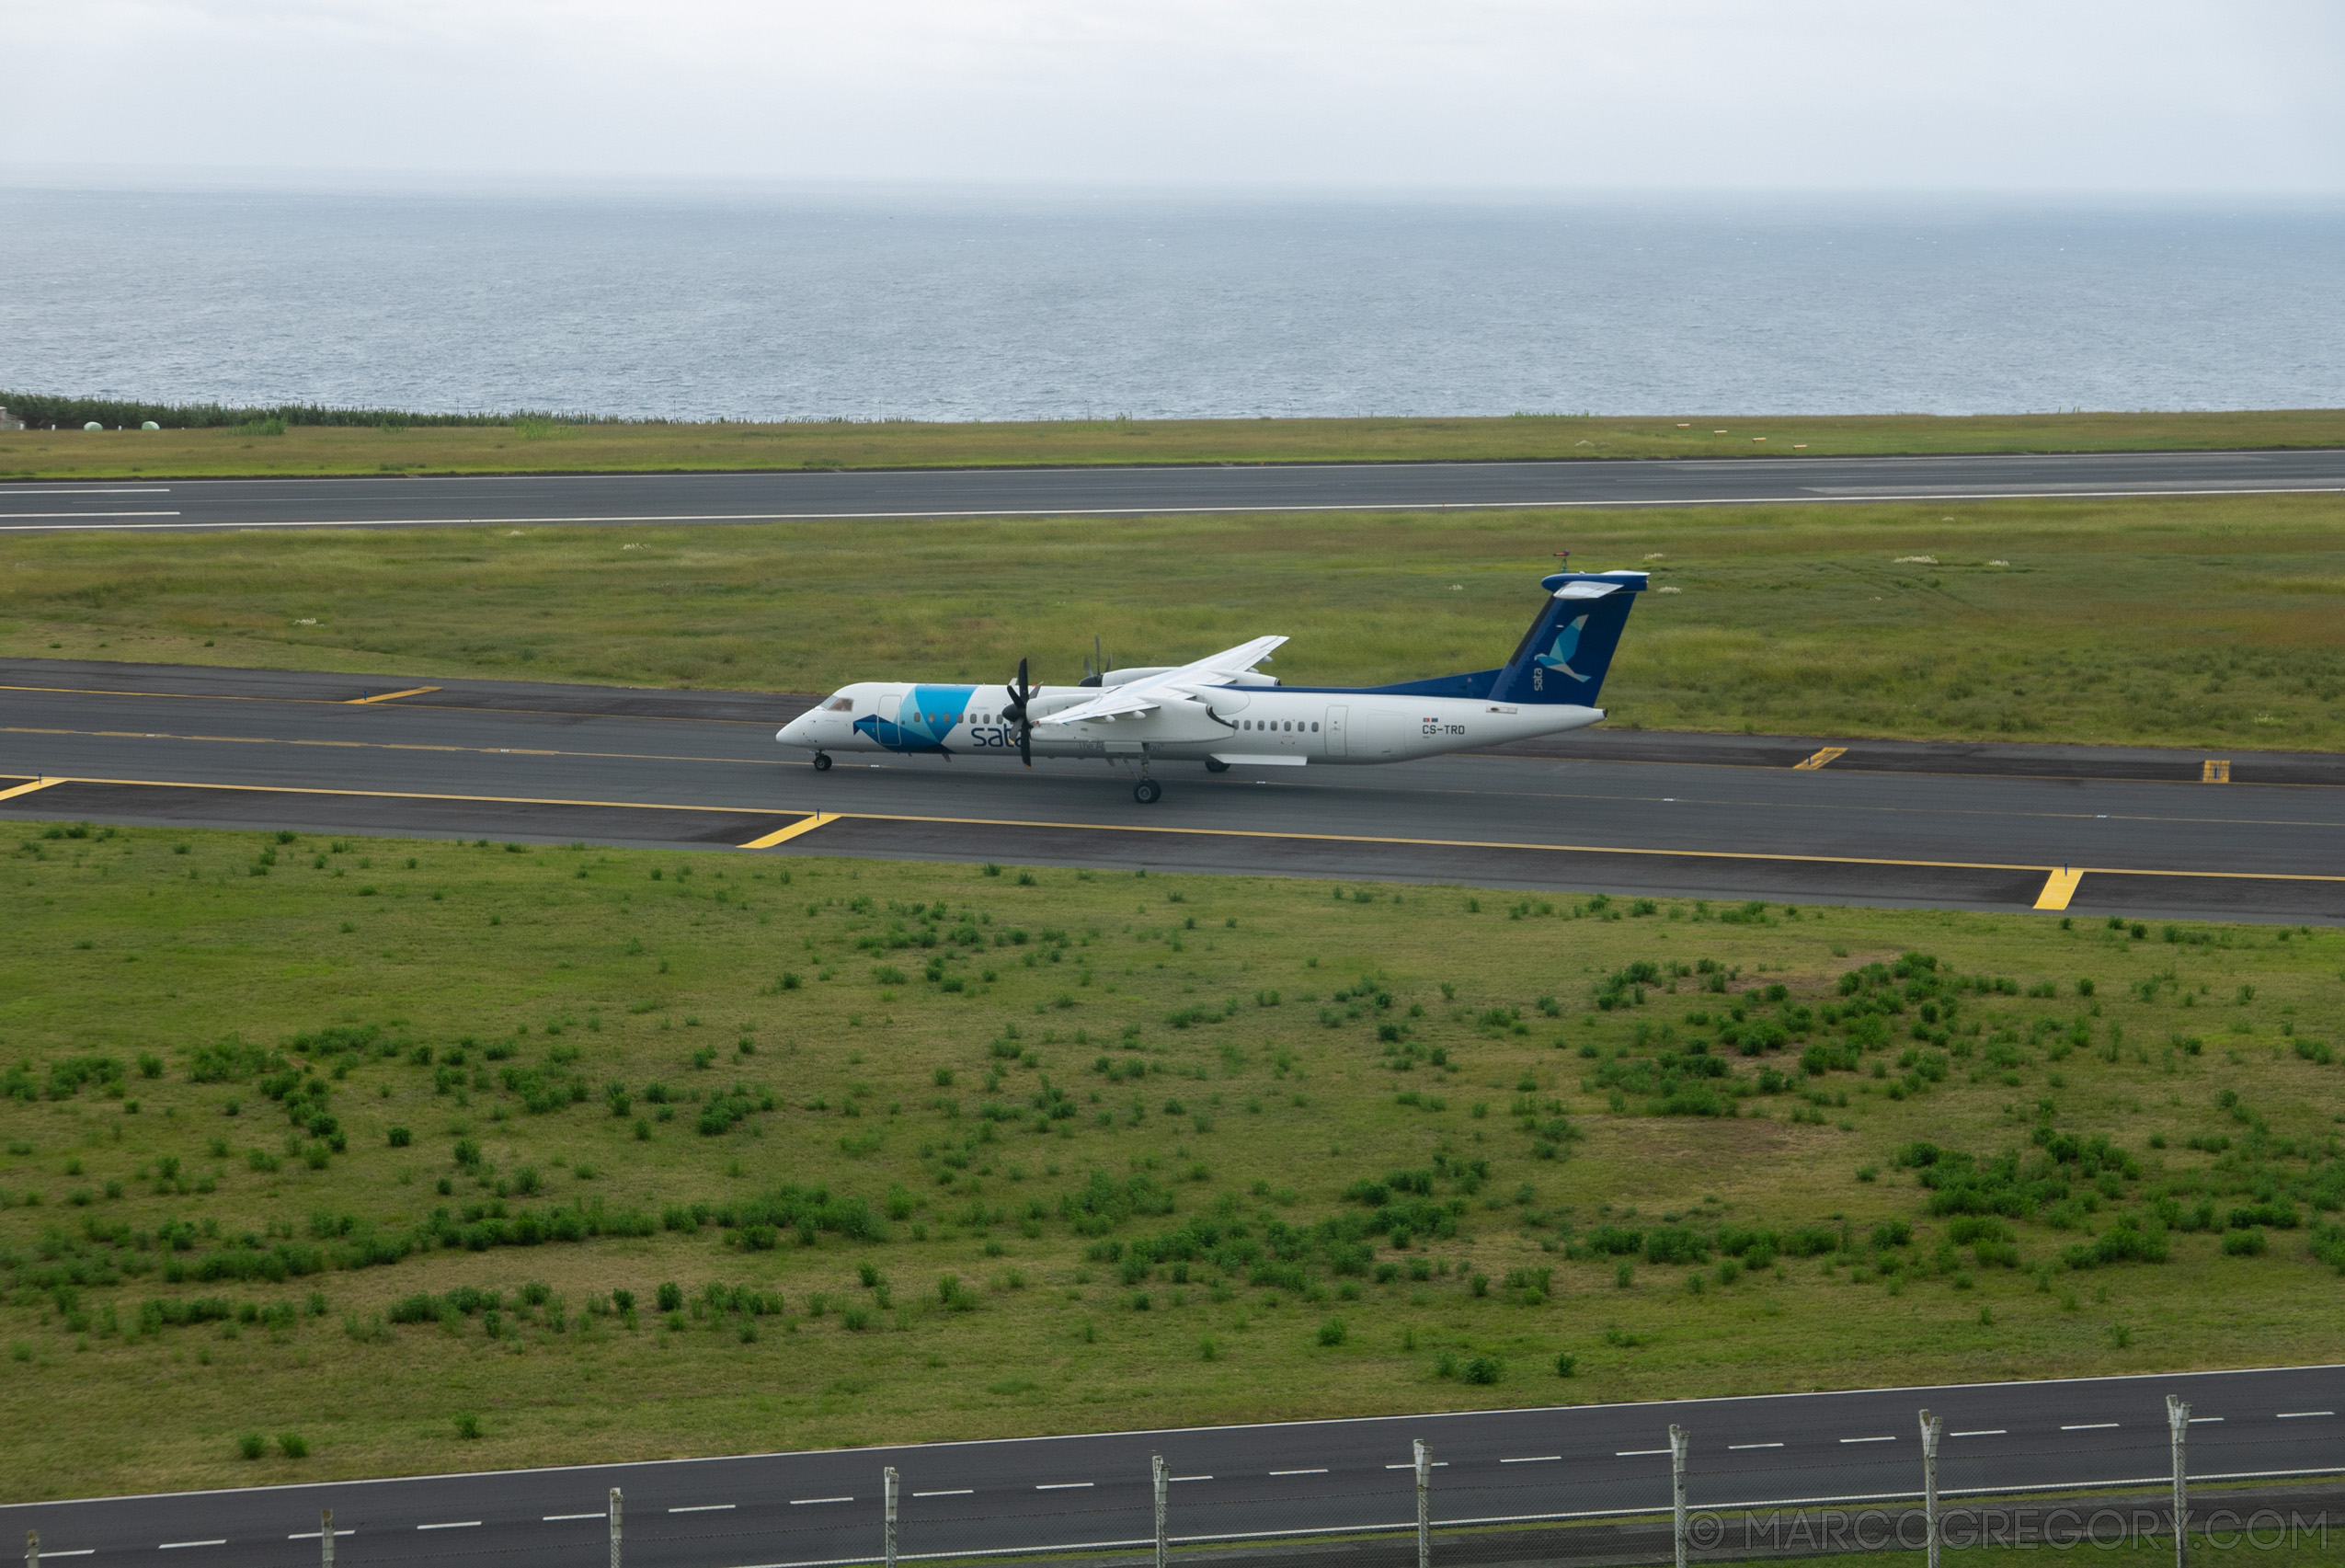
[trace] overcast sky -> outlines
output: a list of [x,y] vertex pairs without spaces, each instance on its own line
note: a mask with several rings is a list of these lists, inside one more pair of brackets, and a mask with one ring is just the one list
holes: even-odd
[[0,0],[0,74],[11,103],[0,178],[253,169],[457,177],[1150,186],[1662,190],[2345,194],[2345,6],[2333,0],[1985,0],[1897,5],[1866,0]]

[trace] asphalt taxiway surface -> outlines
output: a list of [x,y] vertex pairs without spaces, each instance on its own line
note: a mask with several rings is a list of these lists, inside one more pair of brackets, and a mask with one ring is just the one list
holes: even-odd
[[0,532],[64,530],[185,530],[333,525],[591,524],[835,519],[1390,509],[1553,508],[2246,493],[2345,492],[2345,450],[1850,458],[1797,458],[810,472],[14,483],[0,486]]
[[[1905,746],[1787,738],[1584,731],[1502,751],[1382,766],[1230,771],[1161,766],[1165,799],[1144,807],[1104,765],[955,758],[845,758],[823,774],[771,738],[806,698],[481,681],[400,682],[336,674],[0,660],[0,816],[609,844],[1416,881],[1650,896],[2025,910],[2045,902],[2078,914],[2336,921],[2345,911],[2345,764],[2318,753],[2223,759],[2136,749]],[[2203,782],[2220,761],[2231,782]]]
[[[1241,1542],[1407,1526],[1414,1520],[1413,1442],[1429,1447],[1432,1517],[1437,1528],[1601,1518],[1669,1508],[1671,1425],[1689,1433],[1688,1502],[1703,1512],[1908,1500],[1921,1490],[1919,1411],[1943,1420],[1939,1482],[1946,1496],[2056,1494],[2082,1488],[2153,1485],[2170,1473],[2168,1394],[2189,1402],[2189,1470],[2196,1483],[2304,1478],[2339,1471],[2345,1368],[2322,1367],[1538,1409],[939,1444],[47,1503],[0,1508],[0,1523],[40,1535],[41,1557],[192,1568],[298,1568],[318,1562],[323,1510],[331,1510],[339,1568],[432,1562],[550,1568],[603,1559],[611,1489],[621,1491],[625,1562],[649,1568],[800,1568],[874,1560],[880,1554],[884,1470],[898,1473],[901,1554],[909,1558],[1136,1547],[1152,1538],[1151,1455],[1168,1470],[1168,1532],[1175,1540]],[[1527,1560],[1666,1557],[1667,1535],[1646,1531],[1642,1554],[1609,1534],[1547,1530]],[[1443,1561],[1488,1560],[1467,1536]],[[2203,1492],[2198,1508],[2222,1507],[2221,1493]]]

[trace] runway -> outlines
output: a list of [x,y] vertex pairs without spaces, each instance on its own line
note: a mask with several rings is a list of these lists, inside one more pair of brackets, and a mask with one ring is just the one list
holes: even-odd
[[482,523],[599,524],[1234,511],[1621,507],[1833,501],[2345,492],[2345,450],[1899,457],[1124,467],[354,478],[29,482],[0,485],[0,532],[197,530],[349,525],[408,527]]
[[[1920,1409],[1943,1420],[1939,1483],[1946,1496],[2059,1494],[2082,1488],[2155,1485],[2170,1473],[2168,1394],[2189,1402],[2188,1468],[2195,1485],[2337,1473],[2345,1368],[2320,1367],[1602,1405],[909,1446],[20,1505],[0,1510],[8,1528],[39,1531],[41,1556],[180,1568],[301,1568],[320,1559],[321,1511],[330,1509],[342,1568],[460,1560],[545,1568],[602,1559],[612,1488],[622,1494],[624,1561],[640,1568],[798,1568],[870,1561],[880,1555],[883,1471],[898,1472],[903,1557],[978,1556],[1052,1550],[1127,1551],[1151,1539],[1151,1455],[1167,1461],[1168,1532],[1176,1541],[1242,1543],[1406,1527],[1414,1521],[1413,1442],[1428,1445],[1431,1518],[1443,1530],[1664,1513],[1670,1506],[1670,1426],[1688,1432],[1687,1500],[1705,1514],[1817,1504],[1861,1506],[1910,1499],[1921,1491]],[[1454,1538],[1436,1560],[1567,1561],[1602,1550],[1612,1562],[1667,1558],[1667,1533],[1643,1530],[1642,1556],[1615,1532],[1547,1529],[1533,1551],[1490,1551],[1508,1538]],[[2331,1503],[2298,1480],[2292,1499]],[[2197,1509],[2222,1508],[2224,1494],[2203,1491]]]
[[638,845],[782,855],[820,854],[1433,882],[1636,896],[2017,910],[2059,908],[2074,914],[2337,921],[2345,905],[2345,761],[2316,754],[2225,759],[2133,749],[1927,746],[1589,730],[1505,751],[1374,767],[1158,772],[1166,798],[1143,807],[1104,765],[928,758],[843,759],[826,774],[771,739],[806,698],[13,659],[0,662],[0,812],[7,817]]

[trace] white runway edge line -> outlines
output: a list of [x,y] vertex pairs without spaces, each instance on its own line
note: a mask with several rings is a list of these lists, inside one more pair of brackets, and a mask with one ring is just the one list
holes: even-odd
[[414,1527],[418,1530],[433,1530],[455,1528],[481,1528],[482,1520],[422,1524]]
[[1893,1436],[1843,1437],[1837,1440],[1841,1445],[1893,1442],[1896,1440]]
[[728,1503],[718,1505],[671,1506],[666,1511],[671,1514],[684,1514],[709,1511],[726,1511],[734,1509],[737,1505],[733,1504]]
[[1270,1476],[1284,1476],[1322,1474],[1331,1473],[1327,1468],[1300,1468],[1298,1469],[1279,1470],[1267,1472]]
[[800,1499],[790,1499],[790,1505],[810,1505],[827,1504],[852,1503],[856,1500],[851,1496],[833,1496],[829,1497]]
[[1172,1482],[1209,1482],[1216,1478],[1211,1475],[1169,1476],[1168,1481]]
[[39,1555],[45,1558],[76,1557],[93,1555],[96,1549],[81,1549],[67,1551],[54,1551],[43,1549]]
[[1783,1442],[1775,1442],[1735,1444],[1727,1445],[1730,1451],[1780,1448],[1786,1446]]
[[[308,1531],[291,1534],[285,1539],[290,1540],[309,1539],[321,1539],[323,1531]],[[351,1536],[356,1533],[354,1529],[337,1528],[333,1533],[337,1539]],[[44,1553],[44,1555],[63,1555],[59,1553]]]
[[1954,1432],[1948,1435],[1954,1437],[1965,1437],[2008,1435],[2008,1429],[1979,1429]]
[[1560,1462],[1561,1455],[1550,1455],[1503,1459],[1498,1461],[1502,1464],[1513,1464],[1544,1462]]
[[1052,1483],[1036,1483],[1035,1490],[1045,1490],[1082,1489],[1094,1486],[1095,1482],[1081,1482]]
[[[1667,1448],[1646,1450],[1627,1450],[1615,1452],[1615,1457],[1651,1457],[1669,1455],[1673,1450]],[[1408,1468],[1406,1467],[1390,1467],[1394,1468]]]
[[160,1543],[157,1550],[171,1550],[223,1546],[228,1543],[224,1538],[217,1539]]
[[911,1494],[916,1498],[965,1495],[973,1495],[975,1489],[971,1488],[916,1492]]
[[[97,524],[123,529],[238,530],[660,523],[689,522],[945,520],[1038,517],[1145,516],[1504,509],[1614,509],[1881,501],[1975,501],[2007,499],[2143,498],[2345,493],[2345,485],[2218,488],[1950,492],[1859,496],[1806,495],[1655,499],[1628,498],[1588,499],[1527,498],[1488,501],[1334,502],[1311,504],[1114,507],[1068,505],[970,510],[917,509],[884,511],[546,517],[463,517],[213,522]],[[50,523],[25,531],[74,532],[73,525]],[[0,514],[0,532],[15,528],[6,520],[43,514]],[[103,515],[83,512],[56,516],[87,518]]]
[[2335,1411],[2308,1411],[2301,1412],[2276,1413],[2275,1419],[2294,1419],[2335,1416]]
[[[1383,1467],[1389,1471],[1404,1470],[1414,1470],[1414,1465],[1411,1463],[1401,1463],[1397,1464],[1388,1464]],[[1432,1461],[1427,1468],[1447,1468],[1450,1461]]]
[[589,1513],[566,1514],[542,1516],[542,1522],[565,1522],[592,1519],[607,1519],[609,1516],[607,1510],[600,1510]]
[[2069,1431],[2116,1429],[2121,1425],[2117,1422],[2107,1423],[2064,1425],[2059,1429],[2065,1432]]

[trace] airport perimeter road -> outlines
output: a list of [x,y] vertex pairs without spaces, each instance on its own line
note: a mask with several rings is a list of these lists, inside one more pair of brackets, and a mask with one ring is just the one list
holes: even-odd
[[[1878,769],[1794,768],[1795,749],[1736,750],[1733,738],[1679,738],[1702,761],[1672,761],[1661,738],[1619,737],[1626,759],[1607,761],[1599,738],[1560,737],[1536,754],[1459,756],[1390,766],[1248,770],[1210,776],[1195,764],[1160,767],[1165,799],[1144,807],[1104,765],[963,758],[842,759],[826,774],[772,743],[772,727],[801,704],[741,693],[665,692],[481,681],[393,688],[342,675],[19,662],[0,666],[0,816],[846,855],[1432,882],[1617,894],[2013,910],[2049,906],[2083,913],[2336,921],[2345,918],[2345,787],[2202,782],[2196,758],[2118,752],[2113,775],[2094,776],[2085,749],[2042,749],[2066,775],[1930,772],[1928,751],[1876,748]],[[2316,757],[2274,766],[2328,779]]]
[[1591,507],[1829,501],[2345,491],[2345,450],[2288,452],[1370,464],[288,479],[12,484],[0,486],[0,531],[189,529],[336,525],[421,526],[479,523],[632,523],[960,516],[1392,509]]
[[718,1568],[865,1562],[880,1555],[883,1467],[900,1475],[902,1555],[915,1557],[1135,1546],[1151,1538],[1150,1455],[1162,1455],[1171,1474],[1168,1532],[1177,1540],[1240,1540],[1403,1526],[1414,1518],[1412,1442],[1432,1450],[1432,1518],[1443,1528],[1663,1511],[1670,1505],[1669,1426],[1690,1433],[1689,1502],[1699,1509],[1908,1499],[1921,1490],[1919,1409],[1944,1419],[1939,1482],[1946,1494],[2039,1494],[2115,1483],[2151,1484],[2170,1473],[2166,1395],[2190,1402],[2189,1470],[2196,1482],[2305,1476],[2345,1469],[2345,1368],[2325,1367],[1492,1412],[854,1449],[52,1503],[0,1508],[0,1524],[40,1533],[42,1556],[200,1568],[302,1568],[319,1560],[320,1510],[332,1509],[339,1568],[455,1561],[522,1568],[568,1568],[602,1558],[609,1490],[623,1491],[624,1560],[638,1568]]

